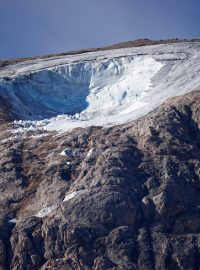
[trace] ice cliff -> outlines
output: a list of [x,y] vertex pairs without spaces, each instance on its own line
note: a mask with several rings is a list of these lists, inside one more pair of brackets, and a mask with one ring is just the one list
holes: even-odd
[[149,112],[168,98],[189,92],[198,89],[200,84],[199,71],[200,43],[190,43],[149,46],[140,48],[120,49],[109,51],[92,52],[78,55],[54,57],[50,58],[28,61],[9,66],[0,71],[0,95],[10,102],[13,110],[20,120],[20,126],[26,126],[30,124],[33,126],[43,126],[48,129],[68,130],[72,128],[82,126],[115,124],[125,122],[136,118]]

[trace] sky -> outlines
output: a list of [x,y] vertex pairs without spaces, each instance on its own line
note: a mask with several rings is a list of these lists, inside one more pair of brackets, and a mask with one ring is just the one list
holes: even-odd
[[80,49],[104,46],[140,38],[160,39],[175,38],[189,38],[200,37],[200,0],[0,0],[0,59],[44,55],[52,53],[57,53]]

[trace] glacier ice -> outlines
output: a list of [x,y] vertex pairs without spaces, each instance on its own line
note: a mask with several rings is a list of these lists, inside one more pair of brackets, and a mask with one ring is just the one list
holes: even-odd
[[200,43],[183,43],[179,44],[160,45],[136,48],[120,49],[109,51],[92,52],[80,55],[54,57],[47,59],[39,59],[12,65],[0,70],[0,95],[9,100],[12,105],[14,110],[21,120],[14,123],[21,128],[44,128],[48,130],[57,129],[55,130],[66,131],[76,127],[84,127],[94,125],[111,125],[125,122],[136,118],[149,112],[168,98],[198,89],[200,88],[200,78],[199,74],[200,66],[199,62],[200,54]]
[[145,90],[149,84],[151,79],[163,65],[152,58],[135,57],[137,58],[126,57],[123,58],[74,64],[59,66],[52,69],[46,69],[34,73],[17,76],[11,80],[1,81],[2,95],[10,100],[13,100],[12,104],[16,107],[15,110],[21,109],[19,113],[24,120],[37,120],[43,118],[47,118],[61,114],[74,115],[75,118],[80,118],[80,113],[85,114],[98,112],[106,110],[110,111],[117,109],[121,106],[134,102],[145,93]]

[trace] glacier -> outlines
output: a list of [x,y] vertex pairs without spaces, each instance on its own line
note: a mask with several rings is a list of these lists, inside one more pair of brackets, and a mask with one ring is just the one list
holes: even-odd
[[192,91],[200,89],[200,42],[189,42],[191,43],[171,44],[165,44],[159,45],[111,50],[64,56],[51,57],[46,59],[39,59],[27,61],[8,66],[0,70],[0,95],[9,101],[19,121],[15,121],[15,127],[22,130],[27,129],[31,130],[41,128],[47,130],[68,131],[77,127],[84,127],[96,125],[102,126],[120,124],[137,118],[148,113],[171,97],[183,94]]

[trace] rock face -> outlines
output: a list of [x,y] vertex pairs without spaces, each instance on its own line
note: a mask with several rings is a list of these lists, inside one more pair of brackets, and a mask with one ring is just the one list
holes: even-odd
[[[0,133],[0,269],[27,270],[37,269],[44,270],[48,269],[93,270],[133,270],[174,269],[195,270],[200,269],[200,111],[199,107],[200,93],[199,91],[174,98],[146,116],[132,122],[111,128],[93,127],[84,129],[78,128],[71,132],[60,134],[27,131],[21,134],[13,134],[9,120],[1,122]],[[7,106],[2,99],[1,111],[6,111]]]

